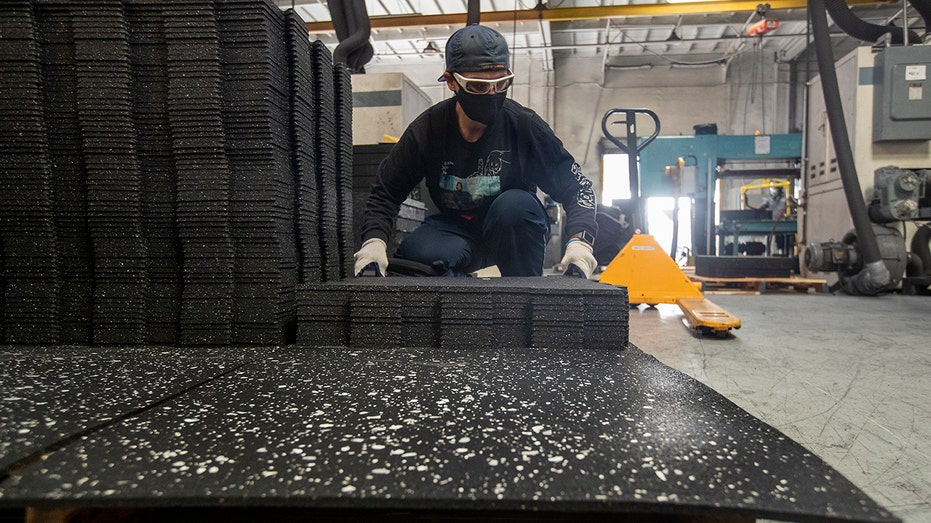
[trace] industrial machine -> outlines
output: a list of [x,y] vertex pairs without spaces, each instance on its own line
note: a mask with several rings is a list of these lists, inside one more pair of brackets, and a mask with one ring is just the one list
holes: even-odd
[[[931,208],[931,92],[927,76],[931,66],[931,48],[904,27],[888,33],[899,41],[878,41],[889,32],[888,28],[873,28],[861,20],[831,11],[845,8],[818,0],[810,6],[820,76],[809,85],[807,151],[801,219],[805,271],[836,274],[836,287],[850,294],[873,295],[901,289],[904,293],[931,294],[931,255],[929,251]],[[841,29],[866,41],[877,41],[876,46],[859,48],[835,63],[827,29],[825,8],[835,21],[842,18]]]
[[[772,230],[772,223],[751,223],[760,216],[756,213],[743,213],[741,207],[740,187],[749,181],[763,179],[797,180],[801,172],[799,166],[802,155],[802,134],[740,135],[699,134],[694,136],[659,137],[641,154],[639,167],[641,172],[640,189],[643,196],[673,196],[678,194],[692,198],[691,228],[693,252],[697,255],[733,254],[725,249],[734,236],[765,236]],[[777,225],[779,234],[795,233],[796,221],[786,220]]]
[[[600,282],[627,287],[630,305],[646,304],[651,306],[661,303],[678,305],[683,312],[686,320],[692,329],[722,337],[732,329],[741,328],[740,319],[704,298],[699,284],[692,282],[682,271],[671,256],[667,255],[651,235],[638,233],[633,236],[599,276]],[[640,183],[638,166],[639,152],[653,141],[660,132],[660,121],[655,112],[645,109],[615,109],[607,111],[602,120],[602,130],[606,138],[628,154],[633,223],[637,229],[645,229],[646,222],[643,216],[639,189]],[[650,117],[654,124],[654,133],[642,141],[637,139],[636,114],[643,114]],[[624,124],[626,129],[626,142],[621,141],[608,130],[609,119],[623,113],[623,119],[612,123]]]
[[931,253],[928,248],[931,237],[931,225],[926,223],[920,226],[912,237],[911,252],[907,252],[905,237],[897,230],[886,225],[898,222],[914,222],[931,219],[931,169],[913,170],[903,169],[893,166],[886,166],[874,171],[873,196],[866,207],[882,261],[889,273],[889,282],[881,288],[876,289],[864,286],[856,276],[863,271],[864,261],[860,240],[856,229],[852,229],[839,241],[818,242],[809,244],[805,252],[805,265],[810,271],[837,272],[840,286],[848,293],[872,295],[882,291],[894,289],[901,283],[902,291],[909,294],[928,294],[931,283]]

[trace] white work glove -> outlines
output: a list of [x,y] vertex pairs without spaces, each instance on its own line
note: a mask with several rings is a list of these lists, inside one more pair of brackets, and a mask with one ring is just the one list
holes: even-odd
[[571,239],[566,246],[565,254],[560,263],[564,270],[568,269],[570,265],[574,265],[584,272],[586,278],[590,278],[597,265],[597,262],[593,254],[593,247],[584,241],[576,239]]
[[378,238],[370,238],[363,243],[359,251],[354,254],[355,265],[354,266],[354,274],[358,275],[371,263],[376,263],[379,271],[379,276],[385,276],[388,263],[387,252],[387,247],[386,242]]

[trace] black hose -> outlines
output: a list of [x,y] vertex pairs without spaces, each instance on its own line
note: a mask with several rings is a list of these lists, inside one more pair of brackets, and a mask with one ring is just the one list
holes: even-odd
[[909,0],[909,2],[912,6],[920,15],[924,21],[926,33],[931,31],[931,3],[927,0]]
[[333,54],[333,61],[345,63],[349,67],[350,71],[355,73],[364,72],[364,66],[374,54],[369,39],[371,31],[370,23],[363,0],[330,0],[329,7],[333,24],[340,42]]
[[353,46],[347,51],[346,63],[352,73],[364,73],[364,67],[374,55],[374,50],[369,42],[370,30],[370,23],[363,0],[350,0],[346,5],[348,23],[351,36],[346,41],[347,46]]
[[481,11],[480,0],[468,0],[467,7],[467,18],[466,25],[479,24],[480,20]]
[[[855,15],[847,5],[845,0],[824,0],[825,6],[833,21],[846,33],[858,39],[869,42],[874,43],[886,34],[890,34],[892,45],[903,45],[902,29],[891,25],[883,26],[869,23],[862,20]],[[916,44],[921,42],[921,37],[913,31],[909,30],[909,43]]]
[[347,17],[343,2],[343,0],[330,0],[328,6],[331,16],[333,26],[338,40],[342,41],[348,37],[350,33],[348,25]]
[[810,0],[809,7],[814,37],[814,43],[824,100],[843,188],[862,252],[862,258],[869,275],[863,277],[871,281],[863,281],[866,286],[877,291],[889,283],[889,273],[883,262],[878,244],[863,196],[853,157],[838,86],[824,0]]
[[927,276],[931,276],[931,245],[928,244],[931,242],[931,224],[925,224],[917,230],[912,239],[911,244],[911,252],[920,259],[923,270],[923,275]]

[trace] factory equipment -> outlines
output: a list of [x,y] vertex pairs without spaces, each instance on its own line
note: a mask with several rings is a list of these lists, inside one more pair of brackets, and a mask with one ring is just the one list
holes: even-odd
[[[751,232],[755,236],[766,236],[772,228],[757,224],[746,227],[744,222],[759,217],[755,211],[749,216],[741,215],[739,195],[729,196],[715,193],[718,185],[729,185],[738,191],[740,181],[765,178],[796,180],[800,175],[799,162],[802,155],[802,134],[736,135],[700,134],[695,136],[658,137],[640,156],[640,190],[644,197],[673,196],[677,188],[673,177],[664,174],[679,169],[679,158],[684,160],[679,175],[679,193],[692,199],[692,235],[691,242],[696,255],[725,254],[724,246],[737,231],[738,236],[749,235],[754,227],[762,232]],[[795,221],[779,222],[777,232],[785,234],[794,233]],[[720,242],[715,241],[715,235],[721,238]],[[738,227],[731,227],[736,220]],[[731,211],[720,211],[728,207]]]
[[[890,289],[904,282],[903,289],[912,293],[926,289],[931,283],[931,256],[927,256],[929,235],[926,231],[931,230],[926,223],[913,237],[911,248],[912,254],[907,253],[905,237],[899,231],[881,224],[931,218],[931,170],[924,169],[915,171],[887,165],[874,172],[873,197],[868,203],[869,218],[873,221],[872,227],[883,262],[890,274]],[[854,294],[871,294],[863,289],[855,278],[864,267],[857,230],[852,229],[838,242],[819,242],[809,244],[805,252],[805,265],[810,271],[837,272],[841,286],[846,292]]]
[[[652,306],[660,303],[675,304],[682,310],[689,325],[693,330],[724,336],[732,329],[739,329],[741,324],[739,319],[705,298],[700,290],[700,285],[693,282],[684,274],[671,256],[667,255],[651,235],[636,233],[601,273],[598,282],[627,287],[629,300],[631,305],[646,304]],[[628,154],[632,206],[635,225],[647,226],[642,214],[638,165],[639,153],[656,138],[660,129],[660,121],[655,112],[645,109],[615,109],[607,111],[602,120],[602,130],[606,138]],[[655,129],[651,136],[640,142],[637,137],[636,114],[645,114],[654,121]],[[626,119],[615,123],[624,123],[626,130],[626,143],[610,133],[607,126],[610,119],[621,112]],[[679,175],[684,165],[683,160],[676,171]]]
[[770,4],[758,4],[756,13],[761,19],[747,28],[747,34],[750,36],[756,36],[761,37],[777,29],[780,24],[779,20],[772,18],[765,18],[770,8]]
[[931,170],[912,171],[892,166],[888,166],[876,170],[874,174],[874,196],[868,207],[870,218],[877,223],[885,223],[931,217],[931,202],[924,201],[924,209],[920,202],[926,199],[928,191],[926,187],[931,179]]
[[[931,167],[931,95],[926,87],[931,58],[931,45],[900,45],[917,41],[907,27],[890,32],[887,28],[871,28],[846,11],[839,22],[834,13],[840,7],[827,4],[833,18],[846,32],[866,40],[899,36],[890,47],[881,42],[871,48],[860,48],[835,64],[829,39],[823,1],[816,1],[811,10],[820,77],[812,82],[809,94],[807,160],[803,208],[805,267],[806,271],[837,273],[838,286],[850,294],[873,295],[902,288],[903,292],[928,293],[928,228],[919,221],[931,219],[931,203],[928,199],[929,171]],[[872,173],[872,179],[857,174],[857,167]],[[911,235],[911,254],[905,248]],[[877,34],[865,39],[864,31]],[[853,102],[844,107],[840,101]]]

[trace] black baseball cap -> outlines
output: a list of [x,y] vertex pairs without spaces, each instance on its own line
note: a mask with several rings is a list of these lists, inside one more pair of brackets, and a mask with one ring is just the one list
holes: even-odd
[[[472,24],[458,30],[447,40],[445,53],[446,63],[446,71],[463,73],[493,70],[508,70],[510,66],[510,58],[508,46],[503,36],[495,30],[489,27],[477,24]],[[444,77],[440,77],[438,81],[442,81]]]

